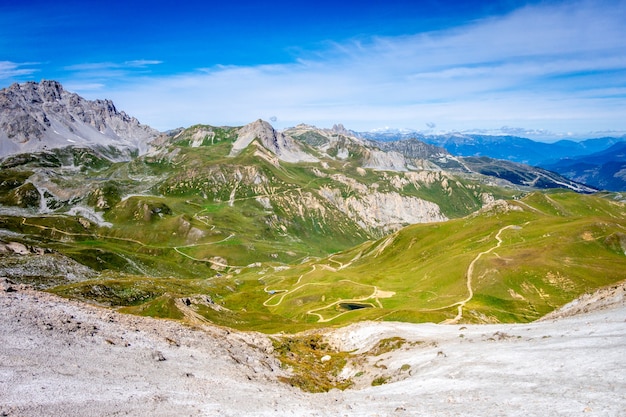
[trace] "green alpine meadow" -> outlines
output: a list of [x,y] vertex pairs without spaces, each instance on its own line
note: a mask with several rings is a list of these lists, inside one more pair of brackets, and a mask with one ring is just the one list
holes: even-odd
[[[414,140],[381,143],[357,137],[340,125],[328,130],[302,124],[279,132],[262,119],[241,127],[194,126],[161,133],[127,120],[145,139],[138,147],[112,142],[38,148],[7,154],[0,161],[0,275],[59,295],[101,305],[127,313],[199,323],[208,322],[239,329],[275,333],[343,325],[362,320],[449,323],[532,322],[587,292],[626,279],[626,212],[623,194],[601,192],[532,166],[453,156],[443,149]],[[52,89],[63,99],[67,93],[57,83],[32,87]],[[113,108],[108,118],[129,118]]]

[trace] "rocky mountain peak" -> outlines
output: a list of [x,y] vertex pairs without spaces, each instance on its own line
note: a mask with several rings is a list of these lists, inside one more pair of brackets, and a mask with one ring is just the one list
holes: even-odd
[[61,99],[63,94],[66,93],[62,86],[59,82],[50,80],[44,80],[40,83],[29,83],[28,85],[36,88],[36,90],[45,102],[50,102]]
[[50,102],[61,99],[62,94],[66,93],[61,84],[56,81],[43,80],[41,83],[32,82],[28,82],[21,84],[15,83],[3,91],[4,92],[3,96],[8,98],[21,100],[26,102],[37,103]]
[[411,138],[413,139],[407,139],[388,142],[368,141],[367,143],[371,146],[377,147],[387,152],[398,152],[409,158],[416,158],[425,159],[447,155],[450,156],[449,152],[442,147],[437,146],[426,143],[417,139]]
[[334,124],[331,130],[331,131],[335,133],[344,135],[349,136],[354,136],[354,132],[352,132],[346,129],[343,124],[339,123],[340,124]]
[[288,162],[315,162],[317,159],[304,151],[300,146],[293,138],[275,130],[268,122],[259,119],[241,128],[238,133],[238,137],[233,146],[230,155],[234,156],[238,154],[256,139],[259,140],[260,145],[274,154],[281,160]]
[[147,126],[140,124],[138,120],[118,111],[111,100],[87,100],[74,93],[66,91],[58,81],[44,80],[39,82],[16,83],[7,88],[0,90],[0,157],[27,152],[33,152],[70,146],[79,146],[97,149],[113,148],[120,151],[118,155],[128,155],[132,152],[143,153],[147,151],[149,141],[157,137],[159,132]]

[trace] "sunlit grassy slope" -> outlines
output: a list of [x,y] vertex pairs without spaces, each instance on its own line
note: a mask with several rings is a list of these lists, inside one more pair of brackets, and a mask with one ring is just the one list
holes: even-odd
[[[267,151],[253,144],[235,157],[229,156],[231,146],[236,137],[236,129],[211,127],[198,125],[185,130],[160,151],[126,163],[118,163],[84,175],[83,182],[94,178],[88,203],[106,211],[104,217],[112,226],[86,229],[71,219],[36,217],[29,219],[30,227],[22,226],[25,232],[45,236],[52,242],[61,237],[75,241],[77,245],[53,247],[90,267],[156,277],[167,276],[208,278],[221,271],[219,266],[227,264],[230,271],[261,262],[297,263],[308,257],[322,257],[354,246],[387,232],[363,224],[322,196],[322,189],[336,191],[344,198],[362,198],[353,185],[383,192],[394,192],[410,198],[421,198],[437,203],[447,217],[460,217],[477,210],[482,204],[481,196],[486,193],[503,199],[519,192],[465,179],[449,177],[439,172],[429,172],[427,182],[406,181],[405,173],[362,170],[358,160],[337,161],[329,159],[324,163],[274,163]],[[64,235],[51,230],[57,222],[69,223],[60,229],[74,232]],[[72,172],[72,182],[80,182]],[[193,141],[203,146],[190,147]]]
[[[256,302],[257,308],[298,322],[336,324],[368,319],[375,320],[429,321],[440,322],[455,318],[458,313],[458,303],[465,300],[461,322],[527,321],[536,319],[587,291],[626,278],[626,217],[623,206],[601,198],[570,193],[532,194],[523,201],[510,203],[469,217],[438,224],[410,226],[390,236],[319,261],[306,263],[286,271],[241,277],[248,293],[256,286],[256,297],[245,297]],[[226,304],[237,310],[246,302],[235,293],[226,298]],[[477,258],[470,278],[473,295],[470,300],[467,284],[469,265]],[[496,236],[501,229],[502,244],[488,253],[477,256],[497,246]],[[245,307],[250,312],[252,303]]]
[[[306,150],[322,159],[319,163],[282,163],[255,141],[235,157],[229,155],[238,130],[197,125],[166,140],[160,150],[124,163],[96,159],[78,171],[53,160],[43,165],[38,156],[7,167],[0,172],[0,204],[31,210],[30,216],[0,214],[0,226],[9,240],[54,251],[55,261],[63,256],[90,268],[91,272],[70,280],[62,272],[51,278],[31,276],[28,282],[62,295],[109,305],[131,313],[194,321],[209,321],[238,328],[290,332],[318,326],[341,325],[358,319],[450,322],[530,321],[592,289],[625,278],[626,218],[624,206],[609,195],[588,196],[565,192],[532,193],[519,200],[514,200],[528,191],[496,186],[476,175],[457,175],[443,171],[400,172],[363,169],[358,146],[344,160],[329,158],[312,148]],[[410,226],[394,233],[369,225],[327,198],[330,189],[333,198],[361,200],[375,192],[383,199],[395,195],[435,202],[451,221]],[[36,170],[57,193],[40,202],[40,193],[28,179]],[[107,224],[68,213],[77,204],[102,214]],[[510,201],[476,213],[483,204],[493,198]],[[28,264],[28,257],[13,257],[11,262]],[[51,210],[34,215],[42,202]],[[363,212],[377,208],[363,205]]]
[[[213,303],[198,303],[192,300],[184,309],[192,311],[196,318],[234,327],[271,332],[300,330],[312,327],[344,324],[359,320],[395,320],[415,322],[440,322],[455,320],[459,322],[522,322],[534,320],[585,292],[626,278],[626,213],[624,205],[599,196],[587,196],[566,192],[548,194],[534,193],[521,200],[495,206],[470,216],[442,223],[411,226],[377,241],[370,241],[326,258],[317,258],[285,268],[275,264],[256,265],[206,280],[200,278],[183,280],[111,280],[101,284],[120,293],[126,291],[135,295],[124,303],[116,296],[104,295],[116,300],[116,305],[127,305],[126,312],[176,318],[183,315],[171,300],[195,294],[209,294]],[[93,290],[95,281],[54,289],[57,293],[99,300]],[[463,302],[461,313],[459,318],[459,303]],[[135,293],[146,294],[141,300]],[[470,279],[471,297],[468,286],[468,274]],[[467,272],[473,262],[473,271]]]

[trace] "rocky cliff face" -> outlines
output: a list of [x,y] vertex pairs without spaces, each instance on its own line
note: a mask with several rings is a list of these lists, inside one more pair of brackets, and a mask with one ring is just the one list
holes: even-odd
[[115,159],[127,159],[131,153],[144,154],[148,147],[148,142],[157,137],[159,132],[147,126],[140,124],[138,120],[116,109],[111,100],[100,100],[90,101],[67,91],[57,81],[40,81],[13,85],[0,91],[0,157],[19,153],[39,151],[70,146],[78,146],[99,149],[114,148]]
[[380,234],[380,230],[386,233],[398,230],[407,225],[418,223],[439,222],[447,220],[446,216],[441,213],[440,207],[436,204],[416,197],[403,195],[396,192],[383,193],[376,191],[356,196],[343,197],[340,190],[324,187],[319,190],[319,194],[330,202],[343,213],[349,217],[356,220],[357,224],[374,235]]
[[375,149],[373,149],[366,152],[363,159],[363,168],[368,168],[386,171],[406,171],[408,163],[405,157],[400,153],[393,151],[387,152]]

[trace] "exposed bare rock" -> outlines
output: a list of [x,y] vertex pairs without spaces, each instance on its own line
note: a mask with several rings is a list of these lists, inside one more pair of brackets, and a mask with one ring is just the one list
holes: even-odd
[[207,140],[213,143],[216,135],[212,130],[206,129],[201,128],[194,132],[191,138],[191,147],[197,147],[201,146],[204,141]]
[[96,272],[70,258],[46,248],[31,246],[18,242],[5,242],[0,240],[0,276],[15,280],[23,283],[27,283],[41,289],[50,288],[55,286],[89,279],[97,276]]
[[148,143],[159,135],[158,131],[139,123],[137,119],[117,110],[111,100],[87,100],[73,93],[67,92],[57,81],[40,81],[13,85],[0,91],[0,157],[19,153],[40,151],[48,149],[76,146],[105,149],[111,146],[116,148],[117,159],[128,159],[132,152],[145,153],[148,148]]
[[433,161],[445,156],[449,156],[448,152],[444,149],[436,146],[430,145],[416,139],[390,142],[380,142],[364,139],[355,132],[348,130],[341,124],[335,126],[331,129],[322,129],[307,125],[301,124],[285,131],[285,133],[306,143],[329,156],[341,160],[345,160],[351,157],[357,158],[364,168],[369,168],[377,170],[400,171],[430,169],[441,170]]
[[273,129],[273,127],[267,122],[260,119],[241,128],[238,134],[238,138],[233,145],[231,152],[231,156],[237,155],[257,138],[263,147],[275,154],[281,160],[287,162],[317,162],[316,158],[302,150],[299,144],[290,137]]
[[343,124],[339,123],[340,124],[334,124],[332,128],[331,129],[333,132],[347,136],[354,136],[354,132],[350,131],[345,128]]
[[495,199],[491,195],[485,194],[480,197],[485,201],[485,205],[480,209],[476,212],[471,214],[470,216],[474,217],[486,214],[494,214],[505,213],[511,211],[523,211],[524,209],[518,205],[512,204],[505,200],[499,199]]
[[428,158],[445,156],[449,154],[444,148],[432,145],[416,139],[407,139],[405,140],[400,140],[388,142],[378,141],[366,141],[370,146],[377,147],[384,151],[394,151],[401,154],[407,158],[416,159],[428,159]]
[[327,199],[341,211],[350,217],[357,219],[357,223],[365,229],[380,229],[388,231],[393,231],[409,224],[445,221],[447,217],[442,214],[437,204],[415,197],[401,195],[395,192],[385,193],[373,191],[357,196],[343,197],[340,190],[324,187],[319,190],[320,195]]
[[626,303],[626,280],[622,282],[606,287],[600,289],[592,293],[584,295],[578,298],[543,317],[541,320],[551,320],[583,314],[592,311],[606,310]]
[[[121,414],[162,416],[173,415],[250,415],[257,412],[260,403],[240,400],[259,396],[265,410],[274,410],[276,401],[283,403],[281,397],[305,399],[304,403],[293,410],[307,411],[306,395],[276,381],[284,373],[277,360],[271,356],[271,343],[266,336],[252,333],[235,332],[211,326],[189,328],[174,322],[121,315],[105,309],[85,305],[28,289],[5,281],[0,283],[0,308],[4,314],[0,330],[2,345],[0,351],[0,415],[34,416],[39,415],[96,416]],[[265,386],[271,387],[272,394],[268,396],[260,391]]]
[[363,161],[363,167],[379,170],[396,171],[407,171],[407,162],[403,155],[397,152],[393,151],[386,152],[378,150],[372,150],[367,152]]
[[20,255],[24,255],[35,254],[41,255],[45,253],[50,253],[51,251],[42,248],[29,246],[18,242],[4,242],[0,239],[0,254]]
[[605,309],[556,320],[524,324],[512,324],[455,326],[385,322],[364,322],[337,329],[320,330],[325,340],[343,352],[352,352],[340,376],[353,379],[355,385],[348,390],[309,395],[278,381],[289,374],[274,357],[271,339],[263,334],[238,332],[201,323],[191,327],[164,320],[124,315],[28,289],[0,279],[0,399],[0,416],[25,416],[58,415],[71,416],[134,415],[169,416],[174,415],[267,416],[282,415],[315,416],[491,415],[512,416],[547,415],[621,415],[626,406],[624,395],[623,352],[626,335],[624,324],[626,308],[623,300]]

